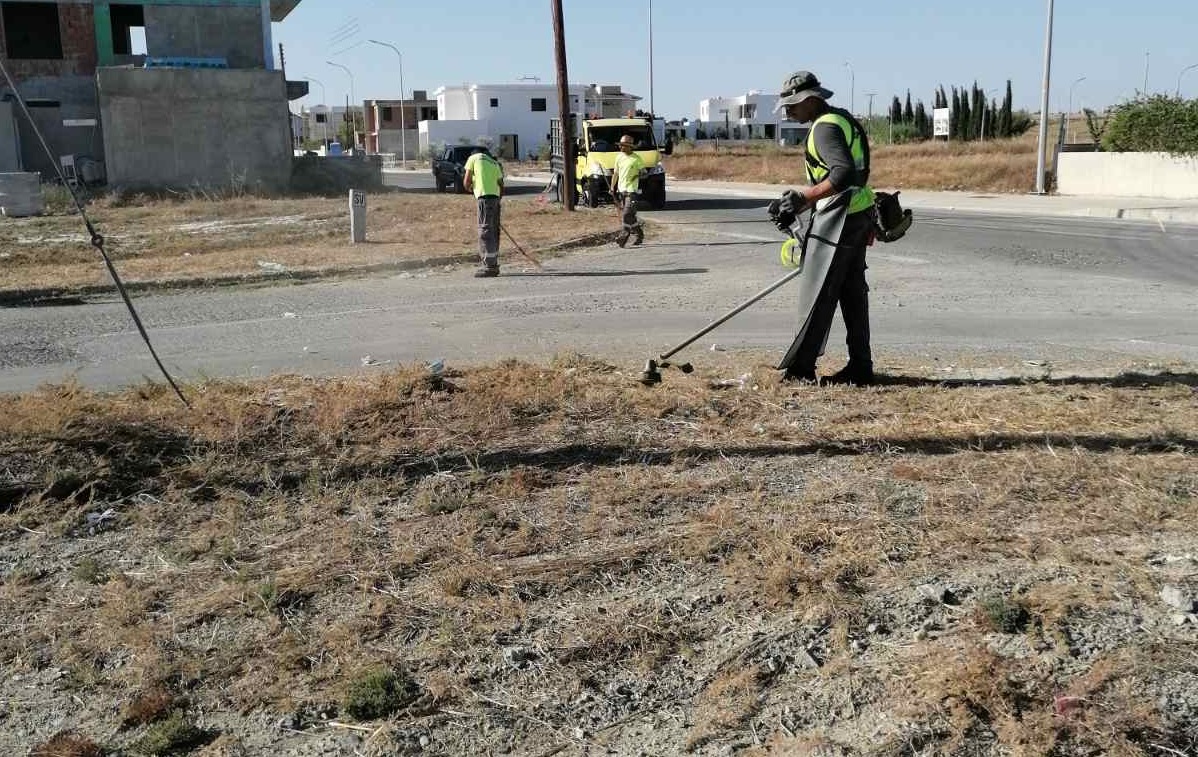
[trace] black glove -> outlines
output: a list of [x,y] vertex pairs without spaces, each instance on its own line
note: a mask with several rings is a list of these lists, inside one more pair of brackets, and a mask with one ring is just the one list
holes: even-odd
[[779,230],[786,231],[793,225],[796,219],[795,214],[785,211],[782,206],[782,201],[778,200],[772,200],[766,208],[771,220]]
[[779,206],[781,213],[790,215],[796,217],[809,205],[803,195],[794,190],[786,190],[783,194]]

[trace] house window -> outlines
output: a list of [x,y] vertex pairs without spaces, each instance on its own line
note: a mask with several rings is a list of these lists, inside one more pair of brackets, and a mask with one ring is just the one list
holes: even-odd
[[391,106],[386,106],[381,109],[381,116],[383,121],[387,122],[391,122],[393,117],[393,110]]
[[753,119],[756,115],[756,104],[748,104],[740,106],[740,118],[745,119]]
[[499,99],[497,98],[490,98],[490,107],[495,108],[499,106]]
[[122,4],[114,4],[109,7],[112,30],[113,51],[114,55],[133,55],[146,54],[144,9],[142,5]]
[[327,123],[327,115],[324,113],[315,113],[315,122],[320,124]]
[[547,110],[546,98],[531,98],[531,112],[543,112]]
[[13,59],[63,59],[63,55],[57,3],[19,2],[1,2],[1,7],[7,58]]

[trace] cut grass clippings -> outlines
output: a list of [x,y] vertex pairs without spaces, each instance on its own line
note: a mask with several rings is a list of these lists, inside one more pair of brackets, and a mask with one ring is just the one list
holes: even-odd
[[[447,754],[550,754],[603,744],[619,753],[712,753],[739,743],[751,753],[1084,755],[1193,753],[1198,732],[1198,636],[1157,597],[1162,584],[1193,585],[1198,547],[1198,414],[1194,376],[949,387],[914,382],[864,389],[782,385],[764,368],[742,390],[710,388],[731,363],[642,388],[632,372],[576,356],[540,365],[512,361],[447,373],[442,384],[414,366],[371,377],[209,383],[189,388],[190,413],[156,386],[105,396],[67,385],[0,399],[0,567],[0,697],[8,703],[0,752],[21,753],[52,736],[41,730],[69,715],[74,729],[115,748],[217,737],[252,754],[277,754],[326,739],[358,739],[361,753],[393,754],[424,747]],[[173,710],[177,690],[202,724]]]
[[[126,282],[164,282],[207,279],[231,279],[277,272],[335,271],[425,260],[471,262],[477,261],[476,204],[471,196],[389,192],[368,195],[367,243],[351,244],[346,199],[294,198],[161,199],[147,196],[99,198],[88,205],[88,214],[106,241],[106,247]],[[66,213],[0,222],[0,291],[51,289],[63,290],[109,284],[107,273],[97,252],[92,248],[79,215]],[[557,206],[534,199],[512,198],[503,203],[503,225],[525,250],[540,249],[615,228],[608,213],[576,212],[568,215]],[[501,258],[514,265],[525,261],[505,235],[501,237]]]

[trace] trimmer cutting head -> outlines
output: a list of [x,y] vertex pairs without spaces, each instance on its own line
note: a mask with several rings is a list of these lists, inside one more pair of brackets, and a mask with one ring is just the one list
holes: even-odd
[[675,367],[682,372],[688,374],[694,371],[693,365],[689,363],[685,363],[674,366],[666,360],[658,360],[650,359],[646,361],[645,369],[642,372],[639,381],[646,386],[651,386],[660,383],[662,379],[660,369],[671,367]]
[[640,383],[650,386],[660,383],[662,379],[656,360],[648,359],[646,363],[645,367],[640,376]]

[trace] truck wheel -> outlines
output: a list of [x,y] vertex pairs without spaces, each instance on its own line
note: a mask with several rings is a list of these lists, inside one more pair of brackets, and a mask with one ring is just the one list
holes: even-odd
[[444,193],[446,190],[446,185],[438,175],[435,179],[436,191],[439,193]]
[[464,185],[463,179],[459,177],[455,183],[455,191],[460,194],[467,192]]
[[588,208],[596,208],[598,205],[598,195],[588,186],[584,186],[581,190],[580,195]]
[[666,194],[664,188],[663,189],[653,192],[649,199],[649,203],[652,209],[656,210],[660,210],[664,209],[666,202]]

